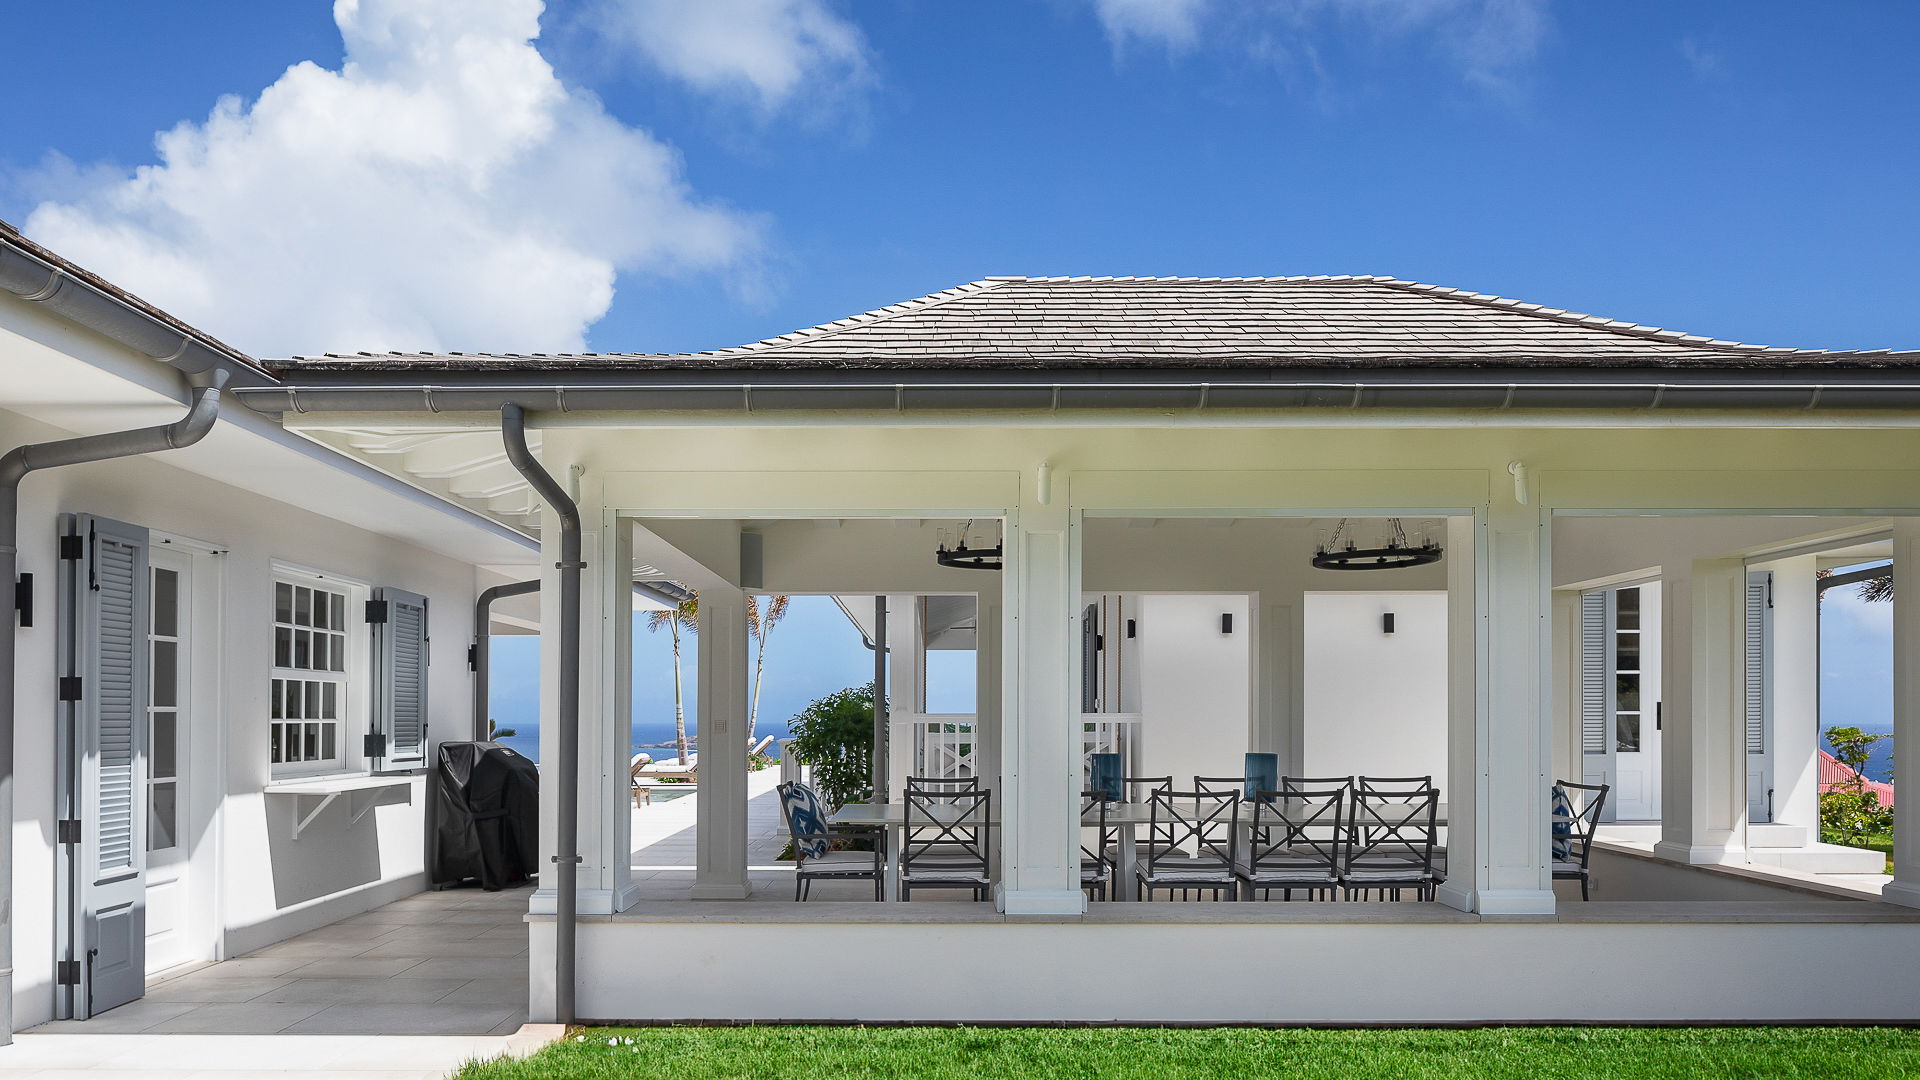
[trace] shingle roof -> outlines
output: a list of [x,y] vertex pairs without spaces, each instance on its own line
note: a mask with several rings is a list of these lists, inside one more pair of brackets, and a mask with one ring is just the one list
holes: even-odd
[[1322,276],[1253,278],[992,277],[837,321],[737,347],[692,353],[514,354],[388,352],[297,357],[272,364],[282,371],[420,370],[471,371],[586,370],[612,371],[787,370],[1342,367],[1626,367],[1901,366],[1920,363],[1920,351],[1835,351],[1765,347],[1697,336],[1492,296],[1385,277]]

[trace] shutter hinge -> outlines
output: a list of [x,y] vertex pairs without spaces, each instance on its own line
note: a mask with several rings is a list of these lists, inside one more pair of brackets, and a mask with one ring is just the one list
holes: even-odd
[[57,822],[56,842],[60,844],[77,845],[82,842],[82,822],[77,819],[62,819]]
[[33,573],[23,573],[18,576],[16,587],[15,608],[19,618],[19,626],[30,629],[33,625]]
[[82,558],[84,553],[83,538],[77,534],[61,535],[58,539],[58,557],[62,560],[78,560]]
[[385,734],[375,733],[369,733],[364,736],[363,743],[363,756],[372,759],[384,759],[387,755],[387,740]]
[[384,600],[368,600],[365,606],[365,621],[370,624],[385,624],[388,620],[388,602]]
[[58,700],[64,702],[76,702],[83,700],[83,679],[79,676],[61,676],[58,681]]
[[467,650],[467,666],[470,671],[477,671],[477,645],[470,644]]
[[57,962],[56,984],[60,986],[78,986],[80,982],[81,969],[79,960],[62,960]]

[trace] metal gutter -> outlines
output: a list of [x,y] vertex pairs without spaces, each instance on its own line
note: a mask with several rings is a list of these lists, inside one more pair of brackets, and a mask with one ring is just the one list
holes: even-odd
[[503,441],[509,460],[561,521],[557,567],[559,571],[559,664],[557,696],[557,759],[555,763],[556,837],[554,863],[556,981],[554,1023],[571,1024],[575,1018],[577,905],[578,827],[578,747],[579,735],[581,582],[583,563],[581,516],[573,499],[533,455],[526,440],[524,410],[515,403],[500,406]]
[[1803,376],[1728,378],[1725,372],[1602,373],[1589,368],[1567,368],[1490,378],[1483,369],[1411,378],[1388,369],[1377,374],[1304,377],[1292,373],[1209,370],[1158,373],[960,372],[848,372],[828,382],[812,371],[801,377],[772,373],[709,379],[677,373],[673,379],[566,383],[315,383],[241,388],[237,393],[250,408],[271,414],[358,412],[458,413],[496,410],[506,402],[549,413],[668,411],[749,414],[801,410],[908,413],[937,410],[1009,410],[1055,412],[1102,409],[1227,410],[1246,409],[1437,409],[1500,412],[1565,409],[1651,411],[1746,409],[1834,412],[1920,408],[1920,379],[1833,372],[1815,380]]
[[218,418],[220,390],[229,377],[225,365],[209,363],[187,375],[192,390],[190,407],[184,417],[169,424],[16,447],[0,458],[0,1045],[10,1044],[13,1027],[12,894],[17,658],[17,619],[15,608],[18,567],[19,489],[27,474],[52,468],[136,456],[188,446],[203,439]]

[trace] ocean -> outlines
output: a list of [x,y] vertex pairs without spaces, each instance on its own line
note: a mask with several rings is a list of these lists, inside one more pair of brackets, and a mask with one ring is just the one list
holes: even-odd
[[[674,756],[674,732],[672,724],[636,723],[632,725],[631,745],[637,749],[642,747],[658,761],[671,761]],[[516,734],[497,741],[534,761],[539,762],[539,741],[538,724],[515,723],[510,725]],[[757,727],[757,738],[771,734],[784,738],[788,732],[783,724],[769,724],[763,721]],[[696,733],[696,729],[689,724],[690,740]],[[664,748],[648,744],[664,744]],[[690,748],[698,751],[697,743]]]

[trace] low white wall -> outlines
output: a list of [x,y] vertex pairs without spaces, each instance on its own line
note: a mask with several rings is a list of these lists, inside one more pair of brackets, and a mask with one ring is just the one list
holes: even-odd
[[[1087,1022],[1436,1023],[1491,1021],[1914,1021],[1920,1013],[1920,924],[1727,923],[1277,924],[1256,925],[945,922],[815,924],[733,921],[716,912],[693,922],[587,921],[579,925],[579,1013],[600,1020]],[[551,1001],[552,924],[544,920],[530,926],[534,1002]],[[799,982],[770,973],[769,957],[796,957],[806,975]],[[1834,957],[1873,957],[1870,965],[1834,962]]]
[[[1305,595],[1305,671],[1304,776],[1368,775],[1397,777],[1431,775],[1441,787],[1443,802],[1447,791],[1448,728],[1447,595],[1443,592],[1313,593]],[[1382,616],[1390,611],[1395,617],[1395,633],[1384,634]]]

